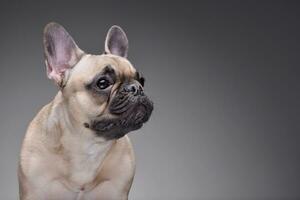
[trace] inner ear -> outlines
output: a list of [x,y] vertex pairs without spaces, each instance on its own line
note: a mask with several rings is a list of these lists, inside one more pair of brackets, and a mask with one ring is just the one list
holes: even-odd
[[105,52],[123,57],[127,57],[128,49],[128,40],[126,35],[124,31],[123,31],[121,27],[114,25],[109,30],[106,37],[105,44]]
[[83,54],[83,51],[79,49],[73,39],[65,29],[60,25],[56,23],[52,22],[47,25],[44,30],[44,36],[43,40],[44,44],[44,52],[46,60],[47,70],[47,74],[49,78],[54,80],[59,85],[62,83],[66,70],[71,69],[80,59]]

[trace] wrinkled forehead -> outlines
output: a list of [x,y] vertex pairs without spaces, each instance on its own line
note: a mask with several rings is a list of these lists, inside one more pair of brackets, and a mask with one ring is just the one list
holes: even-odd
[[104,70],[106,66],[111,66],[114,70],[117,76],[120,77],[124,76],[125,77],[132,77],[135,75],[136,71],[135,69],[127,59],[117,56],[103,54],[105,55],[85,55],[74,68],[72,74],[77,80],[84,79],[81,81],[85,81],[88,79],[93,79],[94,76],[100,73]]

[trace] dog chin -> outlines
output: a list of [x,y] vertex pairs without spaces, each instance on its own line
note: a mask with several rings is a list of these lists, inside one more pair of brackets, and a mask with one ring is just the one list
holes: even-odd
[[145,96],[140,97],[132,98],[118,100],[112,101],[110,108],[110,113],[116,117],[112,118],[108,118],[100,120],[96,120],[91,123],[91,129],[99,136],[103,137],[108,140],[121,138],[126,134],[130,132],[141,128],[144,123],[148,121],[151,115],[153,109],[153,105],[151,101]]

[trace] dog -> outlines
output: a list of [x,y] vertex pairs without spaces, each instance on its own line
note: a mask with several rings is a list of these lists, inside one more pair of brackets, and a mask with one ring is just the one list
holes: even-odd
[[43,39],[45,60],[48,78],[54,81],[59,88],[58,93],[51,102],[42,108],[29,125],[21,147],[18,175],[20,196],[20,200],[126,200],[133,181],[135,170],[135,159],[133,149],[129,138],[126,134],[142,127],[144,123],[148,121],[153,109],[153,103],[144,92],[143,88],[145,79],[133,66],[127,59],[128,49],[128,40],[126,34],[120,27],[115,25],[110,28],[105,39],[105,50],[103,54],[99,55],[88,54],[79,48],[67,31],[59,23],[51,22],[44,29]]

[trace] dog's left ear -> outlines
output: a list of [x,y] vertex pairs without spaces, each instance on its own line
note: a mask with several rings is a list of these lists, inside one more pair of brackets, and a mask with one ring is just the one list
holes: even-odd
[[105,52],[123,57],[127,57],[128,49],[128,40],[126,35],[124,31],[123,31],[121,27],[114,25],[109,30],[106,37],[105,44]]
[[65,29],[60,25],[56,23],[52,22],[52,23],[47,24],[44,30],[43,43],[44,41],[44,50],[46,61],[47,72],[48,78],[53,79],[56,83],[58,85],[62,87],[66,79],[66,75],[67,71],[74,67],[80,59],[84,53],[81,49],[79,49],[73,39]]

